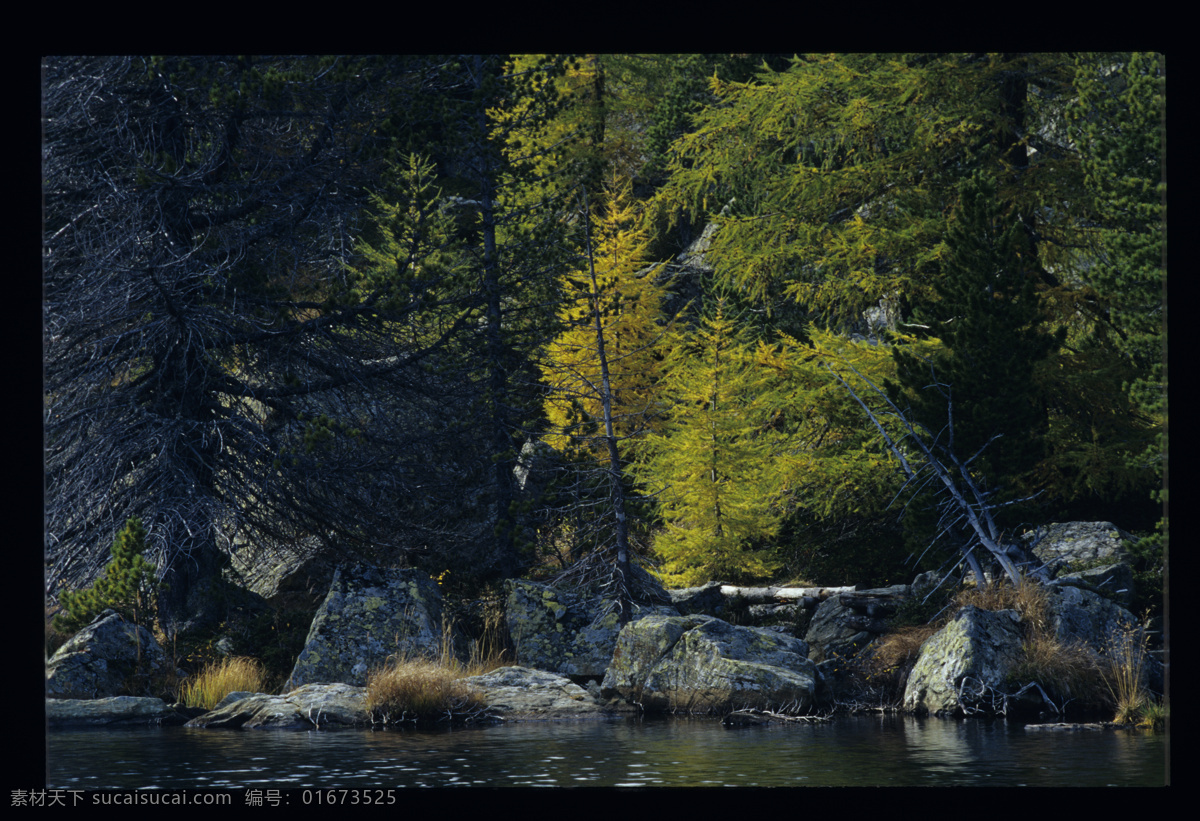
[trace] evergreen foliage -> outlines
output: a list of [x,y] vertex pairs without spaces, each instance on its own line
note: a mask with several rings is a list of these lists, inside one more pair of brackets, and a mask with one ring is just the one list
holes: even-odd
[[[898,379],[916,421],[947,440],[947,446],[965,459],[980,453],[973,467],[993,487],[1010,487],[1043,458],[1048,419],[1034,376],[1035,367],[1059,347],[1066,332],[1045,332],[1025,230],[998,199],[995,182],[980,174],[961,184],[958,202],[945,239],[944,274],[933,286],[937,298],[915,314],[914,322],[942,341],[942,350],[929,357],[914,356],[901,345],[894,347]],[[900,388],[892,388],[892,400],[899,400]]]
[[[1166,473],[1165,59],[1159,54],[427,55],[416,57],[55,58],[45,61],[45,418],[49,597],[60,591],[67,621],[131,600],[130,580],[157,564],[169,583],[158,605],[174,624],[221,618],[199,606],[235,543],[286,545],[307,539],[479,583],[533,570],[529,541],[568,546],[562,562],[652,546],[670,585],[802,576],[825,583],[889,583],[948,559],[929,543],[947,533],[953,562],[973,543],[998,548],[1016,525],[1092,515],[1149,531]],[[532,494],[513,478],[518,451],[536,437],[558,451]],[[1142,572],[1157,572],[1159,545],[1143,544]],[[703,236],[686,265],[663,261]],[[953,521],[956,507],[982,522],[976,531]],[[917,568],[898,544],[901,515]],[[865,318],[886,304],[887,328]],[[1040,492],[1036,506],[1007,506]]]
[[111,545],[111,559],[105,568],[103,576],[97,579],[91,587],[74,592],[64,591],[58,596],[64,612],[55,619],[56,628],[66,633],[74,633],[107,609],[113,609],[131,622],[139,624],[152,613],[158,587],[154,565],[145,559],[142,554],[145,547],[145,530],[140,518],[130,517]]
[[1107,308],[1107,318],[1116,331],[1115,346],[1136,366],[1136,373],[1124,385],[1139,413],[1156,422],[1158,437],[1136,460],[1153,465],[1161,475],[1167,451],[1165,426],[1167,381],[1165,344],[1166,304],[1165,59],[1161,54],[1136,53],[1124,56],[1120,64],[1097,67],[1079,58],[1076,85],[1079,97],[1069,112],[1081,141],[1086,184],[1095,199],[1099,220],[1095,230],[1097,258],[1085,274]]

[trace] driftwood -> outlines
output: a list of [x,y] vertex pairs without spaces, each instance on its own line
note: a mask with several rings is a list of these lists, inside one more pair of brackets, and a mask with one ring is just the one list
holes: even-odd
[[722,585],[721,594],[728,598],[739,598],[750,604],[768,604],[792,602],[802,602],[807,599],[819,602],[834,595],[852,593],[856,590],[855,586],[839,587],[740,587],[729,585]]
[[771,722],[794,723],[814,723],[830,720],[830,715],[795,715],[756,709],[745,709],[735,711],[725,716],[722,721],[723,725],[732,727],[765,725]]

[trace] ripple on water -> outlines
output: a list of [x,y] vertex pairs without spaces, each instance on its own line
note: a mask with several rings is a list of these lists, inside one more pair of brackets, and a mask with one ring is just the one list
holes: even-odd
[[737,785],[742,786],[841,786],[928,785],[1045,786],[1162,785],[1166,741],[1163,736],[1116,732],[1099,734],[1025,733],[1017,726],[931,719],[852,717],[822,724],[728,729],[713,721],[529,723],[437,733],[398,732],[224,733],[170,729],[55,731],[48,736],[48,784],[73,789],[118,788],[244,787],[565,786]]

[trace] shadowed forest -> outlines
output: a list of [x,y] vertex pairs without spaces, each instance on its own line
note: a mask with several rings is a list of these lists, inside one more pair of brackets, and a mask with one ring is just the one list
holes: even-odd
[[161,623],[188,630],[223,620],[215,587],[239,550],[261,555],[298,550],[420,568],[467,597],[511,577],[553,577],[610,584],[627,607],[646,571],[673,588],[708,582],[883,586],[932,570],[1009,568],[1003,546],[1050,521],[1104,520],[1137,534],[1143,570],[1162,569],[1166,496],[1166,260],[1165,57],[1138,53],[1037,54],[280,56],[47,58],[43,65],[43,267],[46,601],[91,585],[112,557],[113,538],[136,516]]

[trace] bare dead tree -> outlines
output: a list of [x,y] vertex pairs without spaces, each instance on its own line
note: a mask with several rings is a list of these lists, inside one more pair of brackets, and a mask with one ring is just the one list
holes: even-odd
[[[874,398],[882,402],[884,411],[874,410],[854,386],[827,361],[824,366],[862,408],[897,461],[907,480],[899,495],[910,489],[933,485],[938,497],[939,533],[955,531],[965,525],[971,536],[959,545],[961,560],[967,564],[981,587],[987,584],[984,568],[976,554],[976,548],[982,547],[989,558],[997,563],[1014,585],[1020,583],[1023,568],[1028,575],[1048,580],[1046,568],[1019,545],[1006,539],[993,514],[999,508],[1028,501],[1031,497],[1002,502],[995,501],[995,491],[988,490],[973,466],[984,450],[1002,437],[994,435],[974,453],[964,457],[956,450],[954,436],[954,407],[952,386],[937,381],[935,374],[926,390],[936,390],[946,401],[948,422],[942,430],[933,433],[889,398],[887,393],[849,363],[842,363]],[[884,422],[887,418],[893,420],[901,433],[895,435]]]

